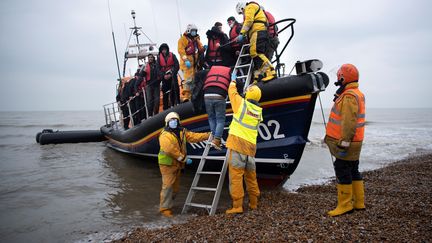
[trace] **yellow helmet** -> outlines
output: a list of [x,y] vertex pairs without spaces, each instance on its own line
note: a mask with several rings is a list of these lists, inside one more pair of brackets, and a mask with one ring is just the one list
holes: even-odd
[[178,113],[174,112],[170,112],[170,114],[169,112],[165,118],[165,124],[167,124],[169,120],[173,119],[174,118],[178,119],[180,122],[180,118]]
[[245,99],[247,100],[249,99],[254,100],[258,102],[261,98],[261,89],[256,85],[250,85],[246,90]]

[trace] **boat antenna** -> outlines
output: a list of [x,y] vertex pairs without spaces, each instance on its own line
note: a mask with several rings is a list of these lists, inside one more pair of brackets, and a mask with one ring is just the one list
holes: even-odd
[[118,73],[119,77],[118,82],[119,80],[119,85],[121,81],[121,76],[120,72],[118,56],[117,51],[115,37],[113,29],[112,18],[110,9],[110,5],[109,0],[107,0],[109,15],[110,23],[112,34],[113,43],[114,47],[115,55],[117,66]]
[[[131,14],[133,19],[134,25],[134,27],[129,28],[134,30],[133,33],[136,37],[136,41],[137,45],[138,53],[140,53],[140,49],[139,36],[140,35],[139,31],[141,28],[142,27],[137,27],[136,24],[136,19],[135,21],[136,14],[134,10],[131,10]],[[139,60],[137,57],[138,64],[139,66]]]
[[178,18],[179,32],[180,38],[182,35],[181,26],[181,22],[179,8],[178,0],[176,0],[177,14]]

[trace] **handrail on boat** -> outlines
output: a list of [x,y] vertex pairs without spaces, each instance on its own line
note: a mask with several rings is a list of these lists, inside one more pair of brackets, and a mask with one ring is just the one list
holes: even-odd
[[275,49],[275,60],[271,61],[271,63],[275,63],[276,62],[277,64],[275,69],[277,70],[279,78],[281,76],[280,73],[280,68],[284,66],[284,65],[280,63],[280,58],[286,49],[286,48],[292,39],[294,35],[294,24],[296,21],[296,19],[292,18],[287,18],[278,21],[268,26],[271,27],[281,23],[288,22],[284,27],[277,31],[278,35],[284,31],[288,28],[292,29],[291,30],[291,32],[290,36],[283,47],[280,53],[277,52],[277,49]]

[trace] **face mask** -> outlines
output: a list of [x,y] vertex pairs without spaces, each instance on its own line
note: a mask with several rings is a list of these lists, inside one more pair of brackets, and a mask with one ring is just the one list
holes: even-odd
[[171,119],[170,121],[169,119],[168,126],[172,129],[176,129],[178,125],[178,123],[177,119]]
[[197,31],[196,30],[192,30],[191,32],[191,36],[196,36],[197,35]]
[[233,28],[235,23],[233,22],[231,22],[227,24],[230,26],[228,27]]

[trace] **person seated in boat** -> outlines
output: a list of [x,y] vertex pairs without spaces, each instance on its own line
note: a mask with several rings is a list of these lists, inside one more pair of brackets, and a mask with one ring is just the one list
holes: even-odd
[[265,55],[267,51],[269,39],[267,27],[268,23],[265,13],[258,3],[254,2],[239,2],[236,6],[236,10],[238,14],[242,14],[244,16],[244,20],[242,28],[236,40],[240,43],[248,37],[250,42],[250,49],[249,51],[254,63],[254,82],[263,81],[269,81],[276,78],[276,73],[274,68],[269,60]]
[[142,120],[146,118],[146,110],[145,106],[144,97],[145,97],[143,93],[145,88],[146,82],[145,77],[145,73],[142,65],[140,65],[139,69],[137,70],[136,77],[135,75],[136,81],[134,87],[135,94],[136,98],[134,99],[137,112],[134,119],[135,125],[141,123]]
[[146,81],[146,87],[147,107],[149,114],[149,116],[153,116],[159,113],[160,93],[160,86],[158,66],[156,64],[155,58],[153,54],[148,54],[147,59],[148,57],[148,61],[144,70]]
[[[238,23],[234,16],[232,16],[227,19],[227,23],[230,28],[229,37],[229,39],[231,50],[230,50],[234,60],[234,65],[236,60],[237,60],[241,50],[241,43],[237,42],[236,40],[238,36],[240,33],[242,26],[242,24]],[[244,44],[247,41],[243,41]]]
[[158,68],[160,73],[158,74],[161,78],[162,83],[163,103],[163,109],[165,110],[172,106],[178,105],[180,102],[180,92],[177,78],[177,74],[179,69],[179,63],[176,55],[169,51],[169,46],[164,42],[159,48],[159,53],[157,61]]
[[182,91],[183,101],[188,101],[191,97],[191,91],[193,83],[194,76],[198,68],[198,64],[201,56],[203,55],[205,50],[200,40],[200,36],[198,35],[198,31],[197,27],[193,24],[188,24],[186,30],[183,34],[178,41],[178,52],[180,56],[180,68],[184,75],[183,89]]
[[159,136],[160,151],[158,155],[158,159],[160,170],[162,177],[162,188],[160,194],[160,213],[164,216],[169,217],[173,216],[172,212],[173,200],[178,192],[179,190],[181,170],[185,167],[185,164],[191,164],[192,160],[187,157],[186,143],[197,143],[208,139],[211,133],[198,133],[192,132],[181,126],[180,117],[176,112],[169,112],[165,118],[165,126]]
[[256,146],[258,131],[258,125],[263,120],[262,115],[262,109],[258,103],[261,97],[261,91],[259,87],[255,85],[251,85],[246,89],[246,93],[243,99],[237,91],[236,82],[236,73],[233,72],[228,90],[228,94],[233,112],[233,118],[229,130],[226,146],[228,149],[228,160],[229,176],[230,194],[233,201],[232,208],[225,211],[229,214],[243,213],[243,200],[244,196],[243,179],[244,179],[249,198],[249,209],[257,209],[260,192],[256,177],[256,167],[255,162]]
[[219,66],[223,64],[223,60],[221,51],[223,49],[219,47],[225,45],[228,41],[228,37],[222,30],[222,25],[220,22],[216,22],[214,26],[209,30],[206,33],[208,40],[208,46],[206,51],[205,60],[205,66],[206,68],[210,68],[215,65]]

